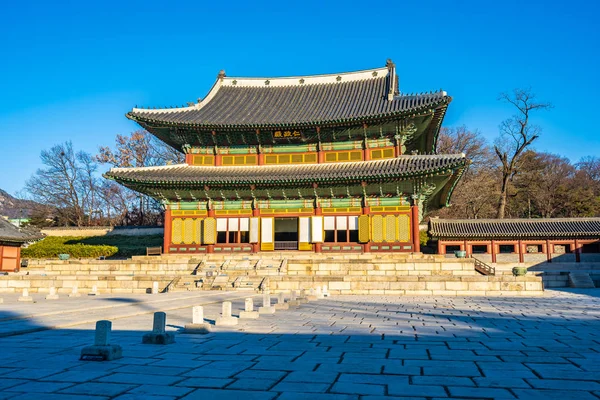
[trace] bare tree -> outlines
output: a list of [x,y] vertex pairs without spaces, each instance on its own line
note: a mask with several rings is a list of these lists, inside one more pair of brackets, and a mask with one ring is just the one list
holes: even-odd
[[553,106],[549,103],[537,102],[535,96],[530,89],[515,89],[512,94],[506,93],[502,93],[498,99],[512,105],[517,109],[517,113],[512,117],[502,122],[500,126],[500,137],[495,141],[494,150],[501,164],[501,186],[497,212],[497,218],[504,218],[505,216],[509,186],[510,181],[519,168],[519,164],[522,153],[538,138],[541,132],[541,127],[530,124],[530,116],[533,111],[548,109]]
[[[96,160],[103,164],[107,164],[117,167],[138,167],[155,166],[183,162],[184,158],[182,153],[169,146],[144,130],[137,130],[128,135],[117,135],[114,149],[107,146],[100,147]],[[121,190],[111,187],[105,195],[118,198],[121,205],[128,204],[116,214],[121,214],[121,222],[125,224],[132,223],[141,225],[156,220],[153,215],[146,215],[150,212],[155,214],[159,208],[156,201],[145,195],[123,188]],[[138,200],[135,206],[133,200]]]
[[96,198],[97,182],[94,174],[96,166],[91,156],[84,152],[74,152],[71,141],[66,143],[53,146],[50,150],[41,151],[41,160],[45,167],[37,170],[35,174],[26,182],[25,189],[30,195],[33,200],[54,208],[60,221],[69,224],[81,226],[91,222],[91,212],[96,206]]

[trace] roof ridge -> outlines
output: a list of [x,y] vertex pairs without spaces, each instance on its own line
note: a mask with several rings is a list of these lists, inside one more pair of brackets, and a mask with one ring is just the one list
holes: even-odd
[[600,221],[600,217],[558,217],[554,218],[512,218],[496,219],[492,218],[476,219],[447,219],[433,218],[429,221],[433,223],[468,223],[472,224],[477,223],[528,223],[551,222],[566,222],[589,221]]

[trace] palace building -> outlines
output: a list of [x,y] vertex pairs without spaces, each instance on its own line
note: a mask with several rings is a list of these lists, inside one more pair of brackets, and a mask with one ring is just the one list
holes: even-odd
[[292,250],[319,252],[419,252],[419,223],[424,213],[447,205],[453,189],[467,164],[464,154],[435,154],[438,133],[451,98],[443,91],[414,94],[401,94],[395,64],[388,60],[385,67],[355,72],[324,75],[268,78],[227,77],[222,70],[206,97],[184,107],[160,109],[135,108],[126,115],[164,142],[186,154],[185,164],[137,168],[113,168],[104,176],[163,202],[165,209],[164,252],[180,254],[203,253],[262,252]]

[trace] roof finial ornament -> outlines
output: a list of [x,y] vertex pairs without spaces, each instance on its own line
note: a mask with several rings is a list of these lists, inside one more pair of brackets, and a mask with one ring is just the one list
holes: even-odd
[[218,74],[217,78],[221,80],[225,78],[226,76],[225,70],[220,70]]
[[395,66],[391,59],[387,59],[386,64],[388,71],[389,80],[388,85],[389,83],[388,94],[388,101],[393,101],[395,96],[399,93],[398,83],[396,75]]

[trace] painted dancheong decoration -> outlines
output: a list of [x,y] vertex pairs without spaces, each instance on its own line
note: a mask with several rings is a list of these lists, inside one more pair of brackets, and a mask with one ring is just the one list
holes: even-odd
[[105,176],[135,190],[160,200],[166,209],[164,251],[168,253],[221,253],[293,250],[323,252],[419,252],[418,224],[424,212],[446,206],[467,162],[464,154],[438,155],[435,150],[439,129],[451,98],[443,91],[415,94],[400,93],[395,64],[389,60],[383,68],[338,74],[277,78],[231,78],[222,71],[206,97],[185,107],[160,109],[135,108],[126,115],[157,137],[187,155],[185,164],[138,168],[112,168]]

